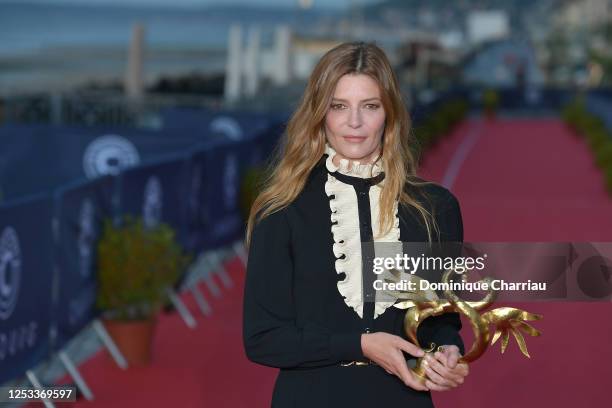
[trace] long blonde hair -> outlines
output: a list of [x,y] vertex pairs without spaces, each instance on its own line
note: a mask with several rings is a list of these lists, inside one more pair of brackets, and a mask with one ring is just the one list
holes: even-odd
[[437,230],[432,214],[404,189],[407,182],[410,186],[425,184],[416,179],[416,159],[410,147],[416,143],[410,131],[410,119],[402,99],[397,79],[383,50],[371,43],[354,42],[340,44],[326,53],[315,66],[299,104],[289,121],[275,162],[261,192],[252,205],[247,225],[246,242],[248,247],[255,223],[270,214],[285,208],[297,197],[304,187],[311,171],[324,154],[326,141],[324,130],[325,117],[328,111],[337,82],[345,74],[365,74],[376,80],[380,88],[382,103],[386,117],[380,156],[385,174],[380,199],[380,231],[389,231],[393,224],[395,202],[414,207],[419,212],[425,224],[430,242],[433,229]]

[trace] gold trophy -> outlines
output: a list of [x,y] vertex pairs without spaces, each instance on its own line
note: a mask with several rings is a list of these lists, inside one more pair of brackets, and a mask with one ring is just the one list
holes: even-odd
[[[391,291],[398,301],[392,306],[402,309],[408,309],[404,319],[404,329],[407,335],[415,345],[421,347],[417,338],[417,331],[419,326],[426,318],[450,312],[458,312],[464,315],[470,322],[474,335],[474,341],[468,352],[457,361],[468,363],[474,361],[484,354],[489,345],[495,344],[497,340],[501,338],[501,353],[503,354],[508,344],[510,333],[514,336],[522,353],[530,358],[522,331],[532,336],[539,336],[541,333],[526,322],[540,319],[544,316],[509,307],[500,307],[481,314],[479,312],[484,310],[493,304],[497,293],[491,288],[481,301],[465,301],[459,298],[453,291],[443,290],[447,300],[430,300],[437,297],[433,291],[418,291],[414,292],[402,291]],[[427,378],[425,371],[428,364],[424,356],[417,359],[416,366],[412,370],[418,380],[423,383]],[[442,276],[442,283],[448,283],[451,273],[457,273],[452,269],[447,269]],[[429,348],[423,350],[429,354],[433,354],[436,349],[441,350],[435,343],[431,343]],[[481,281],[491,285],[491,278],[486,277]],[[394,270],[390,272],[398,279],[400,271]],[[460,273],[463,282],[467,281],[466,273]],[[492,339],[490,328],[492,324],[495,329]],[[413,275],[412,279],[422,279]],[[386,282],[394,282],[387,278]]]

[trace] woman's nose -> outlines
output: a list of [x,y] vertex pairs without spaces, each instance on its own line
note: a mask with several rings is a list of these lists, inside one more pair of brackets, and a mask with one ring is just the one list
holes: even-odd
[[348,125],[353,128],[357,128],[361,126],[362,122],[361,115],[359,111],[359,109],[351,109],[349,114],[349,118]]

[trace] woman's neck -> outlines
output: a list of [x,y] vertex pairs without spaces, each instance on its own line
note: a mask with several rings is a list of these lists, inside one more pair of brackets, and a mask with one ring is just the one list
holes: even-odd
[[326,153],[328,157],[326,161],[326,167],[331,172],[337,171],[346,175],[367,178],[376,176],[383,170],[381,161],[376,161],[378,152],[373,153],[370,157],[359,159],[352,159],[344,157],[332,148],[328,143],[326,146]]
[[357,162],[361,164],[368,165],[373,164],[375,160],[379,157],[380,152],[380,148],[377,149],[364,158],[350,158],[342,155],[340,152],[336,151],[334,156],[332,160],[336,166],[340,166],[341,160],[345,159],[351,162]]

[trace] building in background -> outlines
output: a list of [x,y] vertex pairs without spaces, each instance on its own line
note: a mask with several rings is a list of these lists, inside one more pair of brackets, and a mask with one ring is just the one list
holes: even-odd
[[477,45],[486,41],[502,39],[510,35],[510,28],[509,17],[506,12],[497,10],[492,10],[490,11],[474,11],[469,13],[467,17],[467,37],[469,42],[473,45]]
[[555,15],[554,22],[557,27],[566,30],[582,30],[591,28],[605,23],[612,22],[612,0],[561,0],[559,6]]

